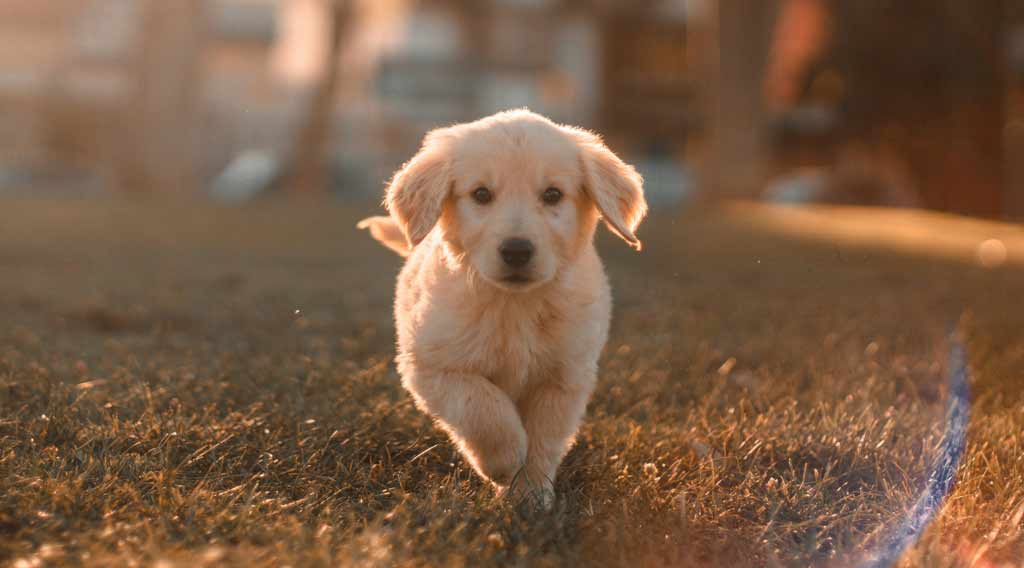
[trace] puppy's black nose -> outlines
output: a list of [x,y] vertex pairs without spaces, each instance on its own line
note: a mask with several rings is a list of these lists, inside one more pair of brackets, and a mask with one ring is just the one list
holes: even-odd
[[506,264],[513,267],[521,267],[526,265],[532,257],[534,252],[534,247],[529,240],[520,238],[511,238],[506,240],[499,246],[499,251]]

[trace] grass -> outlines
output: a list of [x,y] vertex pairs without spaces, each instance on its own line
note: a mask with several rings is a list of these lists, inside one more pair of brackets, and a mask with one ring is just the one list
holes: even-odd
[[[970,354],[973,404],[968,444],[956,487],[938,518],[901,563],[910,566],[1019,566],[1024,555],[1024,273],[1020,228],[932,215],[835,210],[785,213],[755,207],[657,214],[641,229],[646,251],[638,255],[603,235],[599,240],[616,294],[614,321],[597,388],[577,444],[559,471],[557,511],[545,515],[496,500],[401,389],[392,365],[391,295],[400,260],[352,228],[365,210],[266,203],[237,209],[110,201],[6,201],[0,231],[0,562],[25,567],[45,564],[239,566],[320,565],[847,565],[859,559],[911,505],[941,436],[948,330],[957,322]],[[997,235],[1009,245],[1009,263],[984,269],[972,257],[977,241]]]

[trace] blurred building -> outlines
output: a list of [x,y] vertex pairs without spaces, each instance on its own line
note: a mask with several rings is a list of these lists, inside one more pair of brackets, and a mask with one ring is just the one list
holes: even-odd
[[[993,217],[1024,217],[1024,181],[1017,166],[1024,154],[1019,134],[1015,134],[1019,126],[1021,70],[1014,64],[1013,39],[1021,31],[1023,3],[1017,2],[949,2],[938,5],[924,0],[844,2],[840,0],[784,0],[780,3],[771,52],[765,71],[766,105],[770,110],[760,128],[770,153],[765,175],[788,175],[809,167],[819,174],[799,174],[772,187],[789,195],[800,193],[831,202],[927,207],[952,212]],[[808,179],[821,181],[811,189]]]
[[69,4],[60,0],[0,0],[0,81],[0,167],[8,180],[28,171],[43,172],[54,178],[73,178],[96,162],[107,162],[114,151],[111,125],[118,123],[118,104],[128,96],[124,73],[126,46],[134,39],[132,25],[126,25],[135,7],[131,1],[96,3],[82,2]]
[[496,0],[473,2],[454,0],[428,0],[418,3],[405,21],[401,42],[382,56],[375,80],[384,146],[396,151],[391,164],[396,165],[413,152],[423,131],[434,126],[473,119],[504,109],[524,106],[561,121],[600,130],[615,149],[630,155],[633,159],[650,162],[648,169],[651,191],[658,193],[659,172],[666,170],[664,192],[681,192],[682,174],[663,163],[678,164],[686,157],[687,144],[701,128],[687,31],[695,2],[679,0],[637,4],[573,0]]
[[[130,189],[173,191],[205,184],[239,156],[258,153],[285,170],[295,148],[296,129],[309,112],[313,90],[327,71],[330,16],[327,0],[84,0],[71,4],[61,0],[0,0],[0,71],[0,132],[20,134],[0,137],[5,162],[48,173],[66,168],[85,169],[102,184]],[[595,0],[378,0],[358,2],[345,26],[343,51],[336,64],[340,87],[332,95],[336,101],[327,116],[336,181],[348,191],[378,192],[382,180],[415,150],[425,130],[523,105],[558,120],[599,129],[618,150],[655,162],[652,169],[675,186],[671,165],[679,163],[700,123],[687,31],[695,0],[664,0],[636,5]]]
[[[70,3],[60,0],[0,0],[0,81],[0,131],[17,132],[17,136],[0,136],[0,168],[36,178],[36,188],[73,183],[151,191],[184,191],[203,175],[202,161],[207,155],[199,149],[204,118],[218,115],[228,99],[236,100],[235,115],[249,105],[264,100],[265,90],[257,86],[264,73],[252,46],[273,40],[253,29],[259,26],[255,1],[209,2],[190,0],[168,3],[155,0],[86,0]],[[236,97],[239,89],[245,90],[245,97]],[[208,148],[216,155],[217,143]]]

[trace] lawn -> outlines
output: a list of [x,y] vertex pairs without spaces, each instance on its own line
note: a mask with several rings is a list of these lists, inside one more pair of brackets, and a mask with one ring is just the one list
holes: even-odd
[[[0,563],[187,566],[422,565],[657,566],[852,565],[884,541],[921,492],[943,433],[951,330],[956,330],[969,353],[972,406],[967,445],[955,486],[943,509],[902,563],[913,566],[1021,566],[1024,551],[1024,229],[939,215],[847,209],[777,210],[754,206],[657,213],[640,229],[646,248],[639,255],[604,234],[598,239],[616,296],[614,319],[597,389],[575,446],[559,471],[557,510],[545,514],[496,499],[401,388],[392,363],[391,295],[400,260],[353,226],[371,207],[259,203],[238,208],[108,200],[0,201]],[[1007,261],[989,269],[978,263],[978,243],[1001,238]]]

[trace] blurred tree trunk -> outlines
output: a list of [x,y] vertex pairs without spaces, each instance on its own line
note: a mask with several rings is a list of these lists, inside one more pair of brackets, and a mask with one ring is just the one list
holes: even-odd
[[701,43],[708,59],[702,67],[709,93],[707,108],[710,120],[709,145],[702,176],[715,197],[750,197],[758,190],[766,172],[766,149],[765,145],[766,105],[762,95],[772,30],[778,9],[777,0],[718,0],[709,4]]
[[1006,25],[1013,35],[1008,47],[1011,52],[1009,64],[1011,69],[1008,82],[1007,121],[1004,140],[1006,156],[1007,178],[1004,182],[1007,189],[1007,217],[1013,220],[1024,222],[1024,0],[1007,1],[1007,10]]
[[141,8],[140,48],[134,62],[134,92],[126,113],[123,154],[117,167],[120,190],[138,193],[191,193],[198,187],[199,127],[202,53],[206,33],[204,0],[147,0]]
[[328,190],[330,165],[329,146],[330,130],[340,75],[339,63],[346,29],[353,15],[353,0],[323,0],[328,2],[329,22],[329,46],[325,53],[320,80],[313,89],[308,111],[295,139],[292,170],[288,186],[290,193],[304,195],[324,195]]

